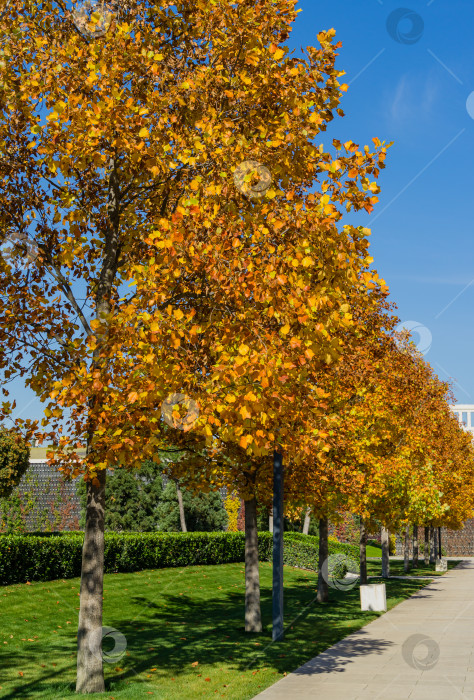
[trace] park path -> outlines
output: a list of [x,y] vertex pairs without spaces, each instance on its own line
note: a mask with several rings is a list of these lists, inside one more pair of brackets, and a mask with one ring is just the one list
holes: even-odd
[[474,561],[466,560],[363,628],[342,640],[255,697],[261,700],[474,700]]

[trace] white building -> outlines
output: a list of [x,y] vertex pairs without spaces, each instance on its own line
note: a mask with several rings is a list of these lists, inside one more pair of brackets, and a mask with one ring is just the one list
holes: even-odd
[[451,409],[457,417],[460,423],[465,430],[470,432],[474,434],[474,404],[456,404],[450,407]]

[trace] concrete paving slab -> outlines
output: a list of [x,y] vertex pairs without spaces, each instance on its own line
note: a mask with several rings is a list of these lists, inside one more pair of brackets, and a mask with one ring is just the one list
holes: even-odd
[[361,629],[336,644],[255,697],[255,700],[313,700],[318,697],[331,700],[474,700],[474,559],[464,561],[441,577],[436,578],[410,598]]

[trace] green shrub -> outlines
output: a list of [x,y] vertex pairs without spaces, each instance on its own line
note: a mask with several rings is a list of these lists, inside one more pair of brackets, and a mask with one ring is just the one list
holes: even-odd
[[328,562],[328,575],[329,579],[343,579],[348,572],[353,573],[359,573],[359,563],[356,558],[349,553],[335,552],[337,553],[330,554]]
[[[141,533],[105,533],[105,546],[104,567],[106,573],[139,571],[137,570],[194,565],[219,564],[244,561],[245,543],[244,532]],[[41,533],[33,535],[0,535],[0,583],[4,585],[36,580],[48,580],[80,576],[83,532],[65,532],[61,533]],[[284,564],[316,571],[318,566],[318,538],[300,533],[284,533]],[[272,536],[271,532],[260,532],[258,536],[260,561],[271,561],[273,551]],[[343,544],[330,544],[329,554],[340,553],[357,557],[357,547]]]
[[390,534],[389,537],[389,555],[391,555],[391,556],[396,554],[396,537],[394,534]]
[[[304,535],[301,533],[292,532],[284,534],[284,563],[288,565],[318,571],[318,556],[319,540],[316,536],[308,535]],[[357,560],[358,554],[358,548],[357,546],[344,543],[328,541],[328,552],[330,556],[339,553],[346,556],[351,556]]]

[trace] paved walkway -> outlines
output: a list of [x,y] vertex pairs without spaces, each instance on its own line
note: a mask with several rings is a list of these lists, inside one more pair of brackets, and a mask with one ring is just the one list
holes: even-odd
[[474,700],[474,561],[466,560],[443,576],[438,578],[397,606],[363,628],[339,642],[257,696],[261,700]]

